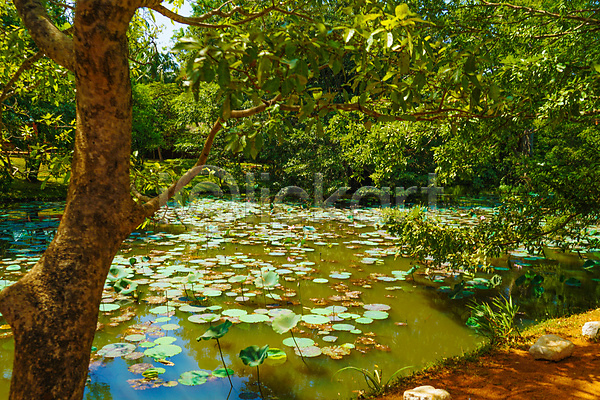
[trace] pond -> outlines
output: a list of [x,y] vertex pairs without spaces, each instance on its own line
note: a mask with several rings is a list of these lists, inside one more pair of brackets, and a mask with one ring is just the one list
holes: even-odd
[[[240,398],[323,399],[356,397],[356,392],[367,388],[362,375],[354,371],[336,372],[347,366],[383,371],[383,382],[401,367],[405,374],[445,357],[459,355],[475,348],[482,341],[466,325],[466,297],[510,292],[519,299],[527,319],[597,306],[598,288],[595,272],[582,269],[583,261],[562,255],[561,263],[518,251],[509,257],[511,269],[506,268],[507,260],[498,260],[497,270],[468,281],[458,297],[453,289],[463,278],[435,270],[410,273],[411,259],[400,256],[394,238],[378,227],[379,209],[320,209],[283,205],[262,207],[254,203],[202,199],[183,208],[172,208],[160,214],[165,223],[132,233],[115,258],[105,288],[85,399],[156,399],[160,398],[197,399]],[[0,212],[2,286],[15,281],[34,263],[52,237],[63,205],[59,203],[29,203]],[[0,344],[0,396],[8,397],[12,352],[9,326],[2,325]],[[238,354],[250,345],[269,346],[272,355],[257,369],[244,364]],[[233,324],[219,340],[195,340],[208,330],[227,320]],[[490,283],[495,274],[502,276],[502,283],[496,287]],[[280,328],[285,323],[298,323],[292,331]],[[157,379],[144,379],[143,373],[157,375]],[[125,289],[117,294],[115,286]]]

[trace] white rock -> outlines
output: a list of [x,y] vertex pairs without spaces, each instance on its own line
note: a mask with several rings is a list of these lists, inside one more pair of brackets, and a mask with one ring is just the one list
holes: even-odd
[[451,398],[450,394],[446,390],[440,389],[436,389],[432,386],[421,386],[419,387],[405,391],[403,395],[403,400],[450,400]]
[[591,339],[595,339],[599,336],[600,326],[600,321],[592,321],[590,322],[586,322],[583,327],[582,330],[582,335],[587,338]]
[[575,345],[570,341],[562,338],[556,335],[549,334],[541,337],[538,340],[534,345],[530,347],[529,352],[535,359],[544,359],[554,361],[559,361],[572,355]]

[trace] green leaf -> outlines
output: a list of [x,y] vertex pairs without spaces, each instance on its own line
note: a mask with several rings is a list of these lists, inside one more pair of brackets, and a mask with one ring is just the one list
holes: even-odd
[[255,367],[261,365],[268,356],[269,345],[265,345],[264,347],[260,348],[256,345],[252,345],[240,351],[239,356],[243,363],[248,366]]
[[226,59],[222,58],[219,63],[218,66],[217,70],[218,76],[218,84],[222,87],[227,87],[230,83],[231,79],[230,74],[229,65]]
[[275,332],[279,334],[282,334],[287,332],[295,327],[301,319],[301,316],[294,313],[287,313],[285,314],[280,314],[275,317],[272,323],[272,327]]
[[222,337],[227,333],[229,329],[233,324],[231,321],[228,320],[223,323],[216,326],[210,327],[203,335],[199,336],[196,340],[198,341],[203,340],[218,339]]

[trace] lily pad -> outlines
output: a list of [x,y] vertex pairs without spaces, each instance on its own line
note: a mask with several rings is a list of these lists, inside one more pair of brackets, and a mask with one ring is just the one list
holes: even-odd
[[194,386],[201,385],[207,382],[207,378],[211,375],[209,372],[201,370],[191,370],[193,371],[188,371],[181,374],[178,382],[184,385],[189,386]]
[[157,345],[166,345],[174,343],[177,339],[174,337],[169,337],[165,336],[163,337],[158,338],[153,342]]
[[270,320],[269,316],[262,314],[247,314],[239,317],[240,321],[248,323],[256,323],[265,322]]
[[322,350],[319,347],[315,346],[310,346],[306,347],[294,348],[295,353],[299,356],[305,357],[309,358],[316,357],[322,354]]
[[111,312],[116,310],[120,308],[121,307],[117,304],[111,303],[101,303],[99,308],[101,312]]
[[182,349],[180,346],[172,344],[161,344],[148,349],[144,351],[144,354],[155,359],[162,359],[176,355],[181,353]]
[[114,344],[109,344],[105,346],[97,352],[98,355],[103,356],[109,358],[115,358],[124,356],[131,353],[135,350],[136,346],[130,343],[112,343]]
[[331,321],[330,320],[329,318],[323,315],[311,314],[306,314],[301,317],[302,321],[303,321],[309,324],[319,324],[317,325],[327,324]]
[[388,313],[384,311],[366,311],[363,315],[364,317],[374,319],[380,320],[382,319],[386,319],[389,317],[389,313]]
[[268,356],[265,362],[266,364],[276,366],[274,365],[279,365],[285,363],[287,360],[287,355],[283,350],[276,348],[269,348],[267,352]]
[[283,344],[289,347],[304,347],[313,346],[315,342],[312,339],[308,338],[295,338],[295,342],[293,337],[289,337],[283,340]]

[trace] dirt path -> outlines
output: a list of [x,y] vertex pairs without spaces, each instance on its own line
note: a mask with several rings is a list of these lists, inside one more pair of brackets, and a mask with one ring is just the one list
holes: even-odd
[[[378,399],[384,400],[401,400],[404,390],[423,385],[429,385],[447,390],[451,395],[453,400],[535,400],[600,399],[600,342],[592,342],[581,338],[581,328],[586,321],[600,321],[600,309],[589,312],[564,319],[547,321],[527,331],[524,335],[526,343],[521,348],[498,351],[484,356],[475,361],[465,362],[451,369],[444,368],[425,376],[415,377],[412,381],[397,388],[394,392]],[[552,333],[572,341],[576,346],[572,356],[559,362],[533,360],[527,350],[540,336],[547,333]]]

